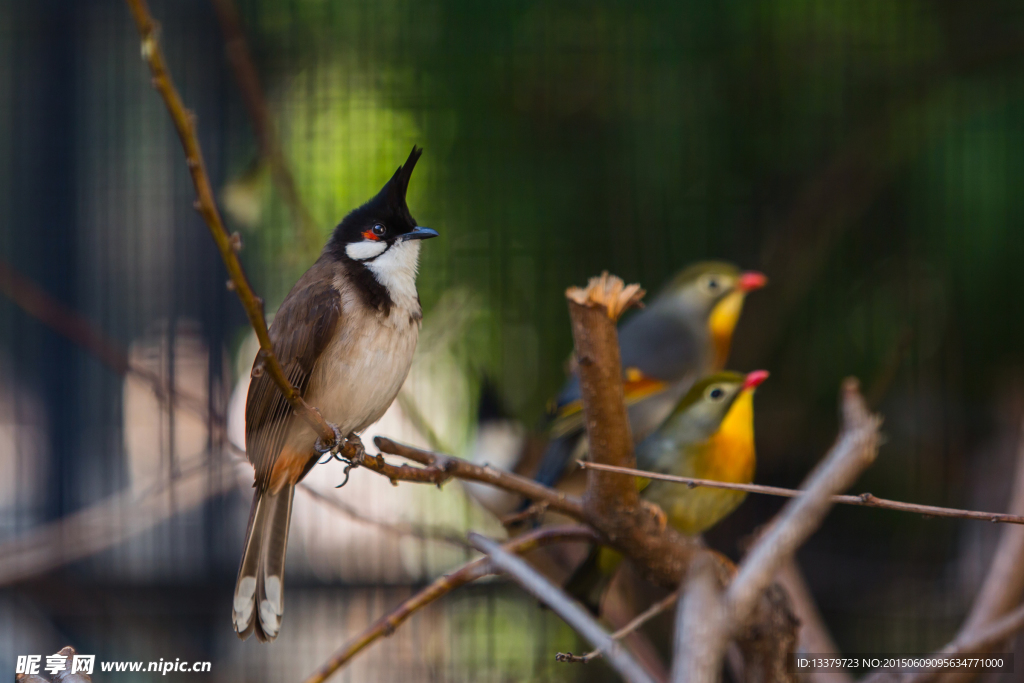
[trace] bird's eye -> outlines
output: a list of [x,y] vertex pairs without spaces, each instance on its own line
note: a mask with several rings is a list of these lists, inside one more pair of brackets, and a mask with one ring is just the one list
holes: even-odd
[[713,387],[709,390],[707,395],[710,400],[716,401],[721,400],[725,395],[725,391],[721,387]]
[[716,293],[721,288],[721,283],[717,277],[713,276],[706,276],[703,284],[704,284],[705,289],[712,293]]
[[381,224],[375,224],[372,229],[372,233],[378,237],[382,237],[386,232],[386,228]]

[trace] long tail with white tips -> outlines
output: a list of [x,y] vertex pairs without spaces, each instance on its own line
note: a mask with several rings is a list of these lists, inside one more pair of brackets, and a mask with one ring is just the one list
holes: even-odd
[[288,532],[295,485],[287,485],[278,493],[257,490],[254,495],[244,549],[233,600],[233,622],[236,631],[243,640],[255,633],[258,640],[265,642],[275,639],[280,629],[283,612],[283,584]]

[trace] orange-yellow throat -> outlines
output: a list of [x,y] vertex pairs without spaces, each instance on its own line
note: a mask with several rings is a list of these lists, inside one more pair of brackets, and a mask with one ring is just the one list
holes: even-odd
[[736,398],[717,432],[701,446],[696,466],[697,477],[732,483],[750,483],[753,479],[755,467],[755,453],[753,423],[753,389],[743,389]]
[[[716,433],[705,441],[686,446],[679,469],[686,476],[732,483],[749,483],[753,481],[756,464],[753,425],[753,388],[741,390]],[[703,487],[688,488],[684,485],[665,482],[651,482],[644,491],[644,497],[661,506],[673,527],[685,534],[696,535],[713,526],[740,505],[746,496],[745,492]]]
[[727,295],[714,306],[708,321],[708,326],[711,336],[715,353],[713,370],[719,370],[723,369],[728,358],[730,350],[732,336],[741,314],[745,298],[746,292],[742,290],[736,290]]

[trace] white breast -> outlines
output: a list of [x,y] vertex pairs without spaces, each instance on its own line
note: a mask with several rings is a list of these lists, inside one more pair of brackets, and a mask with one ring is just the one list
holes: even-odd
[[[406,267],[392,271],[392,287],[388,287],[393,303],[387,315],[367,306],[350,281],[340,273],[333,282],[341,297],[342,311],[335,335],[316,363],[304,396],[308,403],[318,408],[325,419],[337,425],[344,435],[361,431],[381,418],[396,397],[409,372],[418,338],[421,317],[419,301],[415,291],[415,257],[410,265],[399,259],[399,264]],[[288,445],[299,450],[307,450],[315,439],[315,432],[301,420],[293,420],[288,434]],[[398,252],[396,256],[404,256],[407,252]],[[411,250],[414,258],[418,251]]]
[[338,334],[322,355],[311,380],[308,401],[319,408],[326,419],[337,424],[344,434],[363,430],[382,416],[397,395],[408,374],[418,338],[419,322],[407,311],[394,306],[389,317],[363,314],[357,324],[346,314]]

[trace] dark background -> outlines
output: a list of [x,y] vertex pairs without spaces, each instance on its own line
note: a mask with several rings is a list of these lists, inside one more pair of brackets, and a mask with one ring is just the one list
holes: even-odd
[[[605,269],[655,291],[674,271],[695,260],[718,257],[766,272],[772,284],[749,298],[729,367],[772,371],[757,400],[758,483],[796,486],[835,435],[838,382],[854,374],[885,419],[886,445],[856,490],[915,502],[998,511],[1006,507],[1022,410],[1021,291],[1024,286],[1024,13],[1019,2],[848,0],[745,2],[411,2],[243,1],[238,8],[284,151],[316,230],[302,230],[270,178],[227,61],[217,16],[206,1],[153,2],[172,74],[197,120],[207,165],[254,285],[272,311],[344,213],[373,194],[416,143],[426,148],[409,191],[413,215],[443,236],[424,247],[419,284],[427,317],[453,295],[471,311],[447,354],[464,379],[465,400],[450,409],[447,443],[456,451],[470,439],[473,396],[483,377],[492,378],[507,408],[531,426],[560,382],[571,341],[562,292]],[[209,406],[223,406],[245,357],[246,321],[199,215],[179,144],[150,79],[127,8],[116,0],[0,2],[0,258],[127,349],[156,345],[160,372],[174,380],[177,336],[199,339]],[[377,582],[370,571],[348,581],[296,570],[286,625],[306,647],[233,641],[227,616],[247,502],[241,486],[161,523],[124,548],[5,584],[0,591],[0,668],[19,654],[47,654],[69,643],[102,659],[211,658],[215,680],[300,678],[357,628],[444,565]],[[130,488],[125,381],[77,346],[0,297],[0,543]],[[847,652],[927,652],[951,637],[975,594],[1000,530],[990,525],[846,507],[835,511],[798,557],[840,647]],[[585,674],[550,661],[554,650],[574,647],[573,635],[513,589],[493,584],[454,596],[433,615],[447,635],[413,676],[435,680],[559,680]],[[710,544],[738,557],[737,544],[782,504],[754,496],[709,535]],[[427,616],[403,638],[374,646],[384,666],[426,658]],[[153,455],[174,471],[177,449],[172,418]],[[355,597],[367,603],[366,614],[345,611]]]

